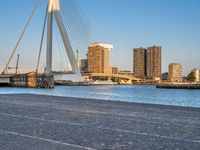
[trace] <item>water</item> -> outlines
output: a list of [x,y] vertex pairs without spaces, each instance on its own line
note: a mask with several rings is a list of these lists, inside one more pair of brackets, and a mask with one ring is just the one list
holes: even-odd
[[156,104],[173,105],[178,106],[199,107],[200,109],[200,90],[189,90],[167,89],[158,89],[157,90],[155,86],[137,85],[130,85],[126,86],[76,86],[72,87],[68,86],[57,86],[53,89],[38,89],[16,88],[0,88],[0,94],[4,94],[25,93],[37,94],[48,95],[60,96],[73,97],[83,98],[98,99],[108,100],[123,101],[133,102],[144,103]]

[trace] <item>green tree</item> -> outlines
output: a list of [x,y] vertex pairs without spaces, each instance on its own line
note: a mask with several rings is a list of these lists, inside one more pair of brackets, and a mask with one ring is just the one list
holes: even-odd
[[187,79],[188,81],[193,82],[194,82],[196,78],[195,79],[195,75],[194,71],[192,71],[188,74]]

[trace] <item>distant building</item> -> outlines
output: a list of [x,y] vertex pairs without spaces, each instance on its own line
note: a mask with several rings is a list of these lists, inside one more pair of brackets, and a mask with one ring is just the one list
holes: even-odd
[[200,82],[200,70],[198,69],[193,69],[195,80],[195,82]]
[[113,74],[118,74],[118,68],[116,67],[111,67],[112,72],[110,73]]
[[97,43],[95,44],[91,44],[88,49],[88,71],[91,73],[102,73],[109,74],[111,72],[110,63],[110,51],[113,47],[113,45],[101,43]]
[[165,74],[164,72],[161,76],[161,78],[163,81],[167,81],[168,79],[168,77],[169,75],[167,71]]
[[136,48],[132,51],[134,51],[133,54],[133,59],[134,57],[133,62],[133,71],[136,77],[141,78],[145,78],[146,76],[146,49],[142,48]]
[[88,59],[81,59],[79,64],[81,73],[88,73]]
[[182,65],[178,63],[171,63],[169,66],[169,81],[172,82],[182,82],[183,81],[182,74]]
[[136,77],[141,78],[145,78],[155,80],[160,80],[161,78],[161,47],[155,46],[151,47],[146,48],[148,49],[142,48],[136,48],[134,49],[133,60],[133,71]]
[[121,70],[117,73],[120,75],[133,76],[135,75],[133,72],[125,70]]
[[149,47],[147,48],[146,57],[146,70],[147,68],[146,72],[146,75],[147,79],[160,80],[161,76],[161,47],[155,46],[151,47]]

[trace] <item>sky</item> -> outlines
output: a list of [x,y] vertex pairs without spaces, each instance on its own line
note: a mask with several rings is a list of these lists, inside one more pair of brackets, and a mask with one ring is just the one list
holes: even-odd
[[[184,75],[188,74],[192,68],[200,68],[200,0],[76,0],[82,10],[89,21],[92,35],[92,42],[101,42],[113,44],[114,48],[111,52],[111,65],[118,67],[122,70],[132,70],[133,66],[133,48],[155,46],[153,45],[162,46],[162,72],[167,72],[169,63],[182,63]],[[2,0],[0,7],[0,23],[0,69],[5,64],[28,17],[36,1],[37,0]],[[44,0],[40,6],[34,17],[29,30],[19,48],[23,53],[23,57],[28,59],[21,62],[23,65],[32,66],[36,60],[37,53],[35,53],[41,34],[42,17],[44,16],[44,12],[46,5]]]

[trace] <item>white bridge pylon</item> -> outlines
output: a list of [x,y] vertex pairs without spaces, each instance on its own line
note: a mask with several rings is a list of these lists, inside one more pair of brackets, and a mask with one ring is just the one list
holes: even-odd
[[62,18],[60,14],[60,1],[58,0],[49,0],[48,11],[47,37],[47,48],[46,65],[46,69],[45,73],[48,74],[52,74],[52,43],[53,37],[52,39],[53,21],[53,14],[55,17],[55,22],[56,22],[62,39],[64,44],[65,49],[69,59],[69,61],[71,65],[73,74],[60,74],[54,75],[54,79],[57,80],[66,80],[64,81],[70,80],[76,82],[82,81],[82,79],[80,71],[77,63],[69,37],[66,29],[65,28]]

